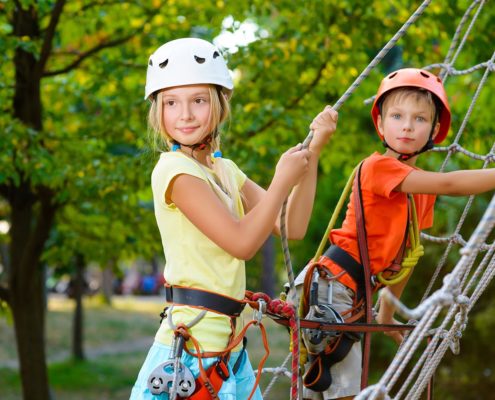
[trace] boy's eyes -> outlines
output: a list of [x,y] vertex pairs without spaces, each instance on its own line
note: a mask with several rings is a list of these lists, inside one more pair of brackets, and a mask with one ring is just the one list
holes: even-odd
[[[391,116],[391,118],[395,119],[399,119],[401,118],[401,114],[399,113],[392,113]],[[422,116],[416,116],[415,119],[419,122],[425,122],[426,120],[426,118]]]

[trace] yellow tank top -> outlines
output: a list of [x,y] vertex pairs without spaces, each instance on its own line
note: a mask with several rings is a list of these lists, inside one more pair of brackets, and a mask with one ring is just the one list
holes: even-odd
[[[228,170],[234,177],[238,190],[234,199],[230,199],[217,184],[214,171],[202,165],[180,152],[162,153],[152,173],[152,185],[155,214],[163,245],[165,258],[164,278],[169,284],[209,290],[238,299],[243,299],[245,290],[245,262],[229,254],[213,242],[192,224],[173,203],[166,203],[165,194],[172,179],[181,174],[188,174],[208,182],[220,199],[231,209],[231,201],[237,202],[239,210],[243,213],[240,191],[246,179],[245,175],[231,160],[223,159]],[[199,342],[203,351],[222,351],[227,345],[231,332],[230,318],[217,313],[208,312],[197,325],[191,328],[191,333]],[[172,314],[174,324],[181,322],[186,324],[196,317],[201,310],[184,306],[174,306]],[[163,320],[154,340],[167,345],[171,344],[173,334],[166,320]],[[236,328],[237,332],[243,327],[239,320]]]

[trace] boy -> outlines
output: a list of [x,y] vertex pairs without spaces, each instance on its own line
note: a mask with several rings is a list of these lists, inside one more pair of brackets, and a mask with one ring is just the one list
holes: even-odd
[[[415,166],[418,155],[428,150],[445,139],[450,126],[451,115],[445,91],[441,80],[430,72],[412,68],[397,70],[384,78],[378,90],[371,113],[376,130],[386,148],[384,154],[374,153],[363,161],[358,176],[359,186],[355,184],[348,206],[346,216],[341,228],[332,230],[329,236],[332,245],[317,262],[317,272],[305,278],[307,266],[295,281],[300,284],[305,279],[305,293],[312,282],[318,282],[318,304],[303,313],[308,318],[318,318],[334,321],[356,314],[363,308],[364,292],[363,254],[359,251],[358,231],[363,232],[365,247],[369,261],[370,285],[376,291],[380,285],[377,280],[384,282],[389,279],[390,289],[396,297],[400,297],[409,277],[406,271],[399,269],[404,249],[412,241],[407,232],[415,211],[419,230],[431,227],[433,222],[433,209],[436,195],[468,195],[481,193],[495,188],[495,169],[457,171],[445,173],[429,172],[421,170]],[[303,337],[310,356],[310,364],[304,377],[304,399],[352,399],[360,390],[361,366],[361,345],[356,337],[352,337],[347,333],[333,337],[324,332],[318,335],[313,331],[303,330]],[[394,324],[394,306],[383,300],[376,319],[379,324]],[[404,338],[399,330],[385,333],[398,343]],[[362,223],[356,223],[356,208],[363,211]],[[413,196],[414,201],[408,200],[408,194]],[[326,347],[326,352],[322,352],[322,347]],[[402,279],[393,279],[400,275]]]

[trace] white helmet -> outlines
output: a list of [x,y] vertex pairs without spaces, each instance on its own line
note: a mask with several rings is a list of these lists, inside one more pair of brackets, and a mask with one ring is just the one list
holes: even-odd
[[226,63],[217,47],[207,41],[196,38],[183,38],[168,42],[157,49],[149,58],[145,90],[145,100],[156,91],[166,88],[184,85],[203,84],[214,84],[223,87],[226,95],[230,97],[233,87],[233,82],[228,69]]

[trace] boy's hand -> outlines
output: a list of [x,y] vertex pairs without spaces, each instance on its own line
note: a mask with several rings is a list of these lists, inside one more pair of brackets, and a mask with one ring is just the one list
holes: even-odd
[[318,114],[314,119],[310,125],[310,130],[312,130],[314,135],[312,140],[309,146],[309,150],[313,153],[319,154],[321,150],[328,141],[336,129],[338,118],[338,113],[330,106],[326,106],[323,111]]

